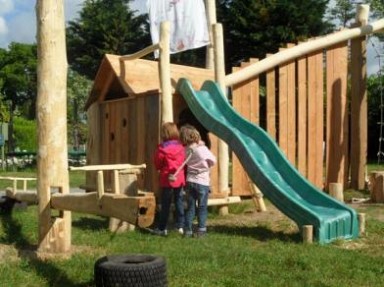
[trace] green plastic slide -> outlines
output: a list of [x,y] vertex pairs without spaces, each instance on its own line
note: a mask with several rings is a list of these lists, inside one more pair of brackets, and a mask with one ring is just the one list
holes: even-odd
[[218,85],[211,81],[206,81],[200,91],[195,91],[188,79],[179,79],[177,89],[183,96],[192,112],[207,129],[226,142],[230,148],[234,151],[251,180],[259,187],[262,192],[275,206],[296,223],[301,230],[303,225],[312,225],[314,229],[314,240],[320,243],[328,243],[337,239],[352,239],[358,237],[358,222],[355,210],[338,201],[316,187],[300,174],[292,164],[288,161],[272,138],[261,128],[245,119],[234,110],[222,93]]

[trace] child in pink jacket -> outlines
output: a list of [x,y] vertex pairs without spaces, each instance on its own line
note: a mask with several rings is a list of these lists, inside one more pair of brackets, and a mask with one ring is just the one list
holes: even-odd
[[162,125],[161,135],[162,141],[158,146],[155,152],[154,159],[154,163],[156,168],[159,172],[161,192],[161,210],[160,210],[158,226],[154,233],[165,236],[167,235],[167,224],[172,200],[174,200],[176,212],[176,223],[178,231],[181,233],[183,232],[184,218],[183,188],[185,184],[185,176],[184,172],[179,172],[175,177],[174,175],[177,169],[182,166],[185,159],[185,149],[179,139],[179,133],[176,123],[168,122]]

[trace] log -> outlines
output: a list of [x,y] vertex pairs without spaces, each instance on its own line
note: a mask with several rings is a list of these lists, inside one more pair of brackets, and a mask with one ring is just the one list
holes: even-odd
[[[64,194],[69,194],[69,186],[67,136],[67,72],[68,68],[65,33],[64,1],[50,0],[36,0],[37,44],[37,83],[36,116],[38,136],[37,166],[38,214],[39,221],[38,228],[38,251],[43,252],[69,252],[71,247],[71,213],[66,211],[59,213],[60,220],[53,221],[49,203],[52,189],[57,189]],[[61,236],[56,236],[59,229]],[[53,244],[52,238],[55,238],[55,244]]]
[[366,214],[364,213],[358,213],[359,227],[359,233],[360,235],[364,235],[365,233],[366,218]]
[[302,228],[303,242],[306,243],[313,243],[313,226],[311,225],[304,225]]
[[[214,44],[214,62],[215,80],[219,85],[226,98],[227,96],[225,82],[224,42],[223,33],[223,28],[221,24],[216,23],[212,27],[213,36]],[[228,146],[223,140],[219,140],[218,147],[219,183],[219,192],[223,193],[228,195],[230,190],[229,187],[228,169],[229,163],[229,157]],[[229,212],[228,206],[224,205],[220,207],[219,212],[220,215],[227,215]]]
[[112,164],[108,165],[90,165],[78,167],[69,166],[69,170],[73,171],[77,170],[92,171],[96,171],[105,170],[103,171],[110,170],[134,170],[131,172],[134,172],[141,173],[141,169],[145,169],[146,168],[146,164],[135,165],[129,164]]
[[383,203],[384,201],[384,171],[373,171],[370,175],[370,185],[369,189],[372,202],[377,203]]
[[312,41],[302,43],[292,48],[277,53],[270,57],[264,59],[257,63],[251,65],[234,73],[230,74],[225,77],[225,82],[226,86],[233,86],[263,73],[279,65],[301,57],[311,53],[337,44],[346,41],[377,32],[384,29],[384,19],[380,19],[380,20],[364,26],[351,29],[346,29],[317,39]]
[[18,201],[25,202],[29,203],[36,204],[38,203],[38,199],[37,192],[35,191],[15,191],[14,189],[10,188],[6,188],[6,196],[10,198],[14,199]]
[[209,198],[208,201],[208,206],[219,206],[236,203],[240,203],[241,202],[241,198],[238,196],[227,196],[229,197],[217,198]]
[[342,202],[344,202],[343,188],[343,184],[341,183],[330,183],[329,186],[329,194],[336,199]]
[[155,197],[151,195],[132,197],[120,194],[111,194],[105,193],[99,200],[97,192],[91,192],[84,194],[53,194],[51,198],[51,207],[60,210],[66,210],[103,216],[117,218],[123,221],[125,221],[143,228],[148,227],[153,223],[155,211]]

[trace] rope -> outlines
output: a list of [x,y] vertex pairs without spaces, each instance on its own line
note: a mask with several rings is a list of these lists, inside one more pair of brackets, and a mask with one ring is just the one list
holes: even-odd
[[378,159],[378,164],[380,165],[384,156],[384,153],[382,149],[383,148],[383,144],[384,138],[383,139],[384,121],[384,96],[382,78],[382,62],[381,60],[384,55],[380,53],[378,49],[375,45],[373,41],[370,41],[376,53],[376,58],[378,58],[378,62],[379,68],[377,74],[379,82],[380,98],[380,120],[378,123],[380,127],[379,130],[379,146],[377,155]]

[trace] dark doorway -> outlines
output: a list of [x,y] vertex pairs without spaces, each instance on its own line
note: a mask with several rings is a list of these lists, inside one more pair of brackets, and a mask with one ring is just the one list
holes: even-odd
[[184,125],[188,124],[194,126],[199,132],[203,141],[204,141],[206,145],[210,150],[211,146],[211,142],[209,136],[209,132],[198,120],[194,115],[189,108],[185,108],[179,115],[178,124],[179,128]]

